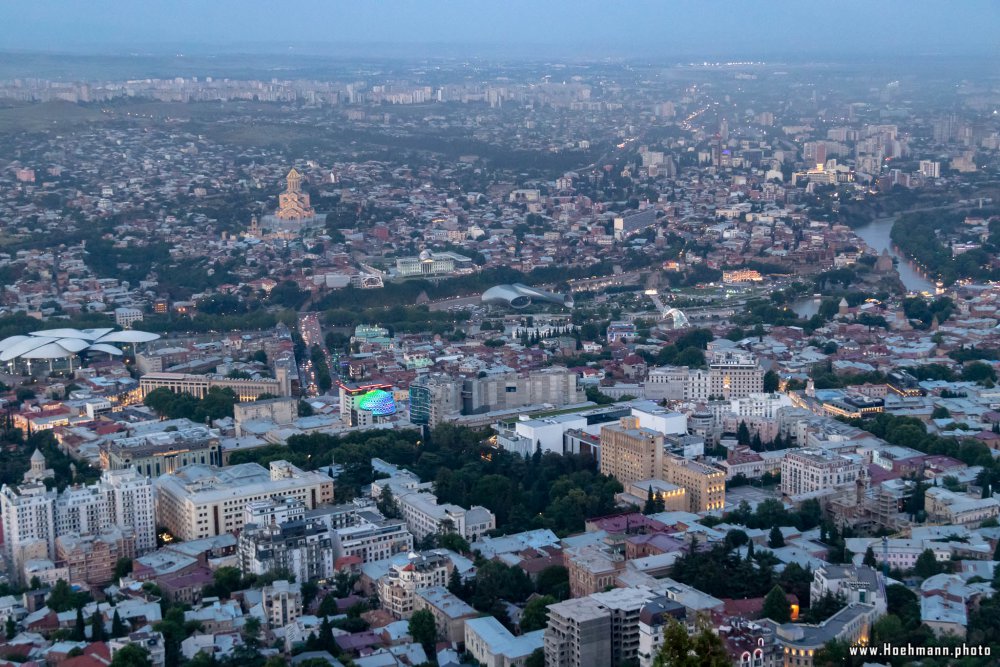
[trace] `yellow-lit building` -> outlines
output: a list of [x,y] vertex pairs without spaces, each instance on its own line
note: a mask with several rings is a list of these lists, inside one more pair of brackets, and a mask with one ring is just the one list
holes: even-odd
[[637,481],[627,485],[624,492],[620,493],[616,498],[619,502],[631,504],[643,508],[651,492],[654,500],[663,502],[663,511],[688,511],[688,502],[685,488],[659,479],[647,479]]
[[662,433],[646,428],[639,427],[638,417],[623,417],[618,424],[605,425],[601,430],[601,457],[600,472],[614,477],[625,486],[638,480],[646,480],[659,477],[662,466],[664,443],[664,437]]
[[703,463],[667,454],[663,460],[662,479],[685,489],[688,502],[688,510],[692,512],[700,512],[725,509],[725,487],[726,475],[725,471]]

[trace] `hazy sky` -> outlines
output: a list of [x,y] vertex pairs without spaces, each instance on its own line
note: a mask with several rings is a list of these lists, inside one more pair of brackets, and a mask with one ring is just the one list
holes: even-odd
[[175,50],[180,46],[198,46],[200,50],[271,50],[292,46],[343,51],[360,44],[390,44],[417,47],[424,53],[434,44],[460,45],[470,51],[494,51],[506,44],[511,55],[532,50],[571,55],[761,55],[765,54],[848,55],[1000,54],[1000,0],[838,0],[823,3],[804,0],[513,0],[300,0],[293,2],[278,0],[12,0],[0,4],[0,50],[69,51]]

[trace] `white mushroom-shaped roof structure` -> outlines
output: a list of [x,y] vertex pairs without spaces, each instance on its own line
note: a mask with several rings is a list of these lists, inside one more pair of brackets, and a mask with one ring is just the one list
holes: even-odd
[[134,330],[116,331],[111,328],[100,328],[82,329],[62,328],[38,331],[23,335],[11,336],[0,341],[0,362],[10,361],[18,358],[31,359],[53,359],[70,357],[88,351],[100,352],[119,356],[122,351],[110,343],[139,343],[152,341],[161,337],[156,334]]

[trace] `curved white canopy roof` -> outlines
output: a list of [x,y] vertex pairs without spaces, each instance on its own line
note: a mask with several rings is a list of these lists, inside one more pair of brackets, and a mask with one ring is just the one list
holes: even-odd
[[21,355],[21,358],[30,359],[52,359],[70,357],[77,353],[67,349],[57,342],[54,342],[43,345]]
[[156,340],[161,336],[152,333],[132,330],[116,331],[112,328],[95,328],[83,329],[61,328],[31,332],[26,335],[14,335],[0,341],[0,361],[10,361],[17,358],[36,359],[51,359],[68,357],[89,350],[106,353],[118,356],[122,354],[121,350],[110,343],[141,343]]
[[113,328],[96,328],[84,329],[63,328],[59,329],[55,329],[33,332],[29,335],[40,336],[46,336],[58,338],[75,338],[87,340],[95,340],[113,331]]
[[87,347],[88,351],[104,352],[116,356],[121,356],[123,353],[121,349],[109,344],[99,343]]
[[161,337],[159,335],[135,330],[122,330],[102,336],[96,341],[102,343],[118,342],[127,343],[137,343],[153,341]]
[[28,340],[32,337],[24,335],[15,335],[6,338],[0,341],[0,352],[4,351],[10,347],[25,340]]
[[0,354],[0,361],[7,361],[21,356],[37,348],[56,341],[58,339],[44,336],[28,336],[22,340],[10,346]]
[[77,353],[87,348],[91,344],[87,340],[75,338],[61,338],[57,344],[69,351],[73,353]]

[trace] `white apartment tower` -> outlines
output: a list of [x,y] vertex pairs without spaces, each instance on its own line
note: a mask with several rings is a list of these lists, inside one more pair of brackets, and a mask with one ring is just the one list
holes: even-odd
[[24,563],[33,558],[54,559],[56,552],[56,538],[66,535],[97,534],[113,526],[133,533],[137,551],[142,554],[156,548],[155,528],[156,524],[151,480],[132,470],[104,471],[100,480],[95,485],[71,487],[60,493],[54,490],[47,490],[43,484],[35,482],[15,487],[4,485],[0,491],[0,512],[3,524],[6,556],[11,560],[19,574]]

